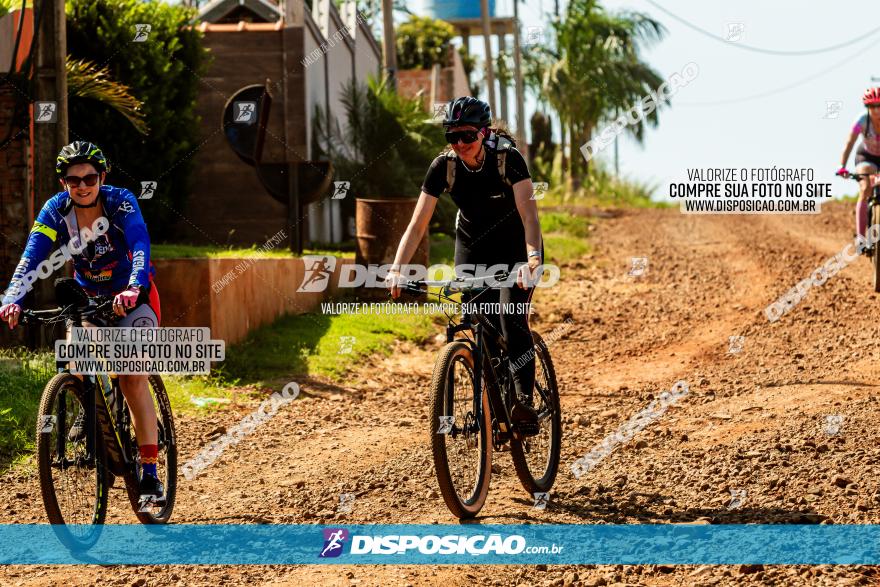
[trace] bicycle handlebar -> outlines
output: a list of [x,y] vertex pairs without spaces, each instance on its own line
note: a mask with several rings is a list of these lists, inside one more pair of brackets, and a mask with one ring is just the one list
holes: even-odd
[[425,293],[427,287],[441,287],[443,295],[447,295],[467,290],[482,290],[487,289],[491,286],[483,285],[477,285],[489,280],[497,281],[506,281],[510,276],[511,272],[502,272],[495,275],[489,276],[456,278],[451,280],[411,280],[402,284],[401,290],[407,293],[416,294]]
[[[102,318],[110,318],[110,315],[105,314],[112,305],[113,299],[105,296],[89,297],[89,304],[87,307],[75,308],[74,306],[60,307],[43,310],[34,310],[22,309],[20,316],[20,322],[22,325],[29,324],[51,324],[74,316],[85,317],[89,317],[103,314]],[[112,316],[118,317],[114,313]]]

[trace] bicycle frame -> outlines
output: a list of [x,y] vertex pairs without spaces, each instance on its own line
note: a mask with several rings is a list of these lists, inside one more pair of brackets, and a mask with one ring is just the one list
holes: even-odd
[[[133,464],[124,448],[125,444],[120,435],[120,431],[117,425],[118,414],[112,414],[109,408],[107,394],[111,393],[113,384],[109,375],[105,373],[107,384],[99,383],[97,375],[83,375],[82,381],[86,399],[85,412],[85,423],[87,431],[98,431],[101,435],[107,454],[108,468],[114,476],[121,477],[131,468]],[[87,454],[95,457],[97,437],[90,432],[86,437],[86,444]],[[67,327],[82,327],[82,318],[78,315],[67,321]],[[58,363],[59,372],[71,372],[65,363]],[[59,435],[58,444],[59,454],[63,454],[62,447],[65,439]],[[118,408],[124,409],[124,400],[119,397]],[[62,403],[62,412],[64,408]]]
[[[488,393],[490,411],[493,421],[497,421],[502,436],[497,441],[502,442],[510,438],[513,427],[509,417],[509,411],[495,369],[504,362],[500,357],[492,357],[486,338],[487,331],[500,349],[506,351],[506,344],[503,338],[482,314],[471,315],[467,313],[460,324],[447,326],[447,342],[455,341],[455,334],[462,331],[470,331],[474,333],[474,341],[468,338],[458,339],[470,345],[473,354],[475,368],[474,381],[476,392],[474,398],[475,425],[482,421],[483,400],[482,393]],[[483,375],[484,370],[491,378],[487,386],[483,386]],[[492,359],[497,359],[500,363],[492,364]],[[476,317],[476,324],[471,320]]]

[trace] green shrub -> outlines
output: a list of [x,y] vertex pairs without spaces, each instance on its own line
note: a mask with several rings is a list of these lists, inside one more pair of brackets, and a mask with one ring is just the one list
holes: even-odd
[[55,372],[52,353],[35,353],[18,349],[14,350],[0,350],[0,473],[22,453],[33,449],[37,413],[42,389]]
[[442,130],[423,109],[420,100],[402,97],[386,83],[370,78],[367,84],[348,83],[344,86],[341,100],[346,112],[347,124],[344,131],[336,119],[328,124],[326,114],[320,107],[316,107],[314,135],[318,152],[333,162],[337,179],[351,181],[350,192],[356,197],[417,197],[430,162],[439,154],[445,144]]
[[[96,100],[71,96],[69,100],[69,138],[89,140],[99,145],[107,156],[112,167],[107,183],[140,192],[140,181],[153,179],[159,183],[154,198],[143,203],[142,208],[154,239],[167,238],[184,207],[193,165],[193,152],[199,148],[200,125],[195,110],[196,100],[207,63],[207,52],[201,43],[202,34],[189,26],[196,14],[194,9],[155,0],[69,0],[66,5],[68,54],[73,58],[84,59],[108,68],[113,79],[126,85],[142,103],[149,132],[145,135],[138,134],[120,113]],[[145,42],[133,42],[136,24],[148,24],[152,27]]]
[[399,69],[430,69],[434,64],[446,65],[447,55],[452,38],[456,35],[454,27],[445,21],[411,15],[410,20],[400,25],[396,31],[397,59]]

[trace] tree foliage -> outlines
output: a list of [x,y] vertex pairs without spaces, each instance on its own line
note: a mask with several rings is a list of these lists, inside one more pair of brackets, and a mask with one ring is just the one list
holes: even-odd
[[[89,140],[99,145],[108,157],[113,168],[108,183],[128,188],[138,195],[141,181],[158,181],[154,199],[143,201],[142,210],[148,221],[153,239],[164,239],[172,235],[172,228],[181,217],[189,190],[194,154],[199,148],[200,125],[195,110],[196,100],[207,64],[207,52],[201,43],[201,33],[190,26],[195,16],[195,10],[155,0],[68,0],[66,5],[68,53],[72,59],[90,61],[105,79],[112,79],[128,87],[132,96],[140,101],[146,134],[141,134],[128,123],[135,121],[123,111],[107,103],[107,92],[83,87],[69,98],[69,140]],[[138,24],[147,24],[151,27],[145,42],[134,42]]]
[[[660,23],[641,13],[628,11],[608,12],[595,0],[570,0],[563,19],[553,22],[556,39],[556,48],[538,47],[527,55],[525,76],[529,87],[534,91],[540,86],[540,95],[557,113],[564,124],[569,125],[573,139],[572,153],[589,140],[596,126],[617,117],[618,112],[629,110],[643,97],[664,82],[659,74],[640,58],[641,48],[661,39],[665,31]],[[657,125],[659,105],[636,124],[627,126],[626,131],[641,142],[647,124]],[[572,155],[572,175],[584,175],[587,170],[583,157]]]
[[430,69],[434,64],[446,65],[450,43],[455,34],[455,28],[445,21],[412,15],[408,21],[398,26],[396,34],[398,68],[403,69]]

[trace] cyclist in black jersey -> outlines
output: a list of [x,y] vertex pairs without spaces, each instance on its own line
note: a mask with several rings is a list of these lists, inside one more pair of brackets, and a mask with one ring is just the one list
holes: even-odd
[[[531,178],[525,159],[498,129],[490,128],[492,120],[488,104],[472,97],[460,97],[449,102],[444,123],[450,150],[437,157],[430,165],[412,218],[400,242],[393,265],[386,282],[394,299],[400,295],[400,267],[408,263],[426,231],[439,197],[446,190],[458,208],[456,219],[455,265],[493,266],[502,265],[517,276],[517,284],[494,287],[479,299],[480,303],[500,303],[500,314],[486,313],[488,317],[504,336],[512,362],[528,359],[526,363],[512,374],[518,397],[525,399],[514,404],[512,420],[529,426],[537,422],[537,415],[531,405],[535,376],[532,335],[529,328],[527,307],[530,302],[537,277],[537,269],[544,259],[543,243]],[[509,307],[515,312],[503,312]]]

